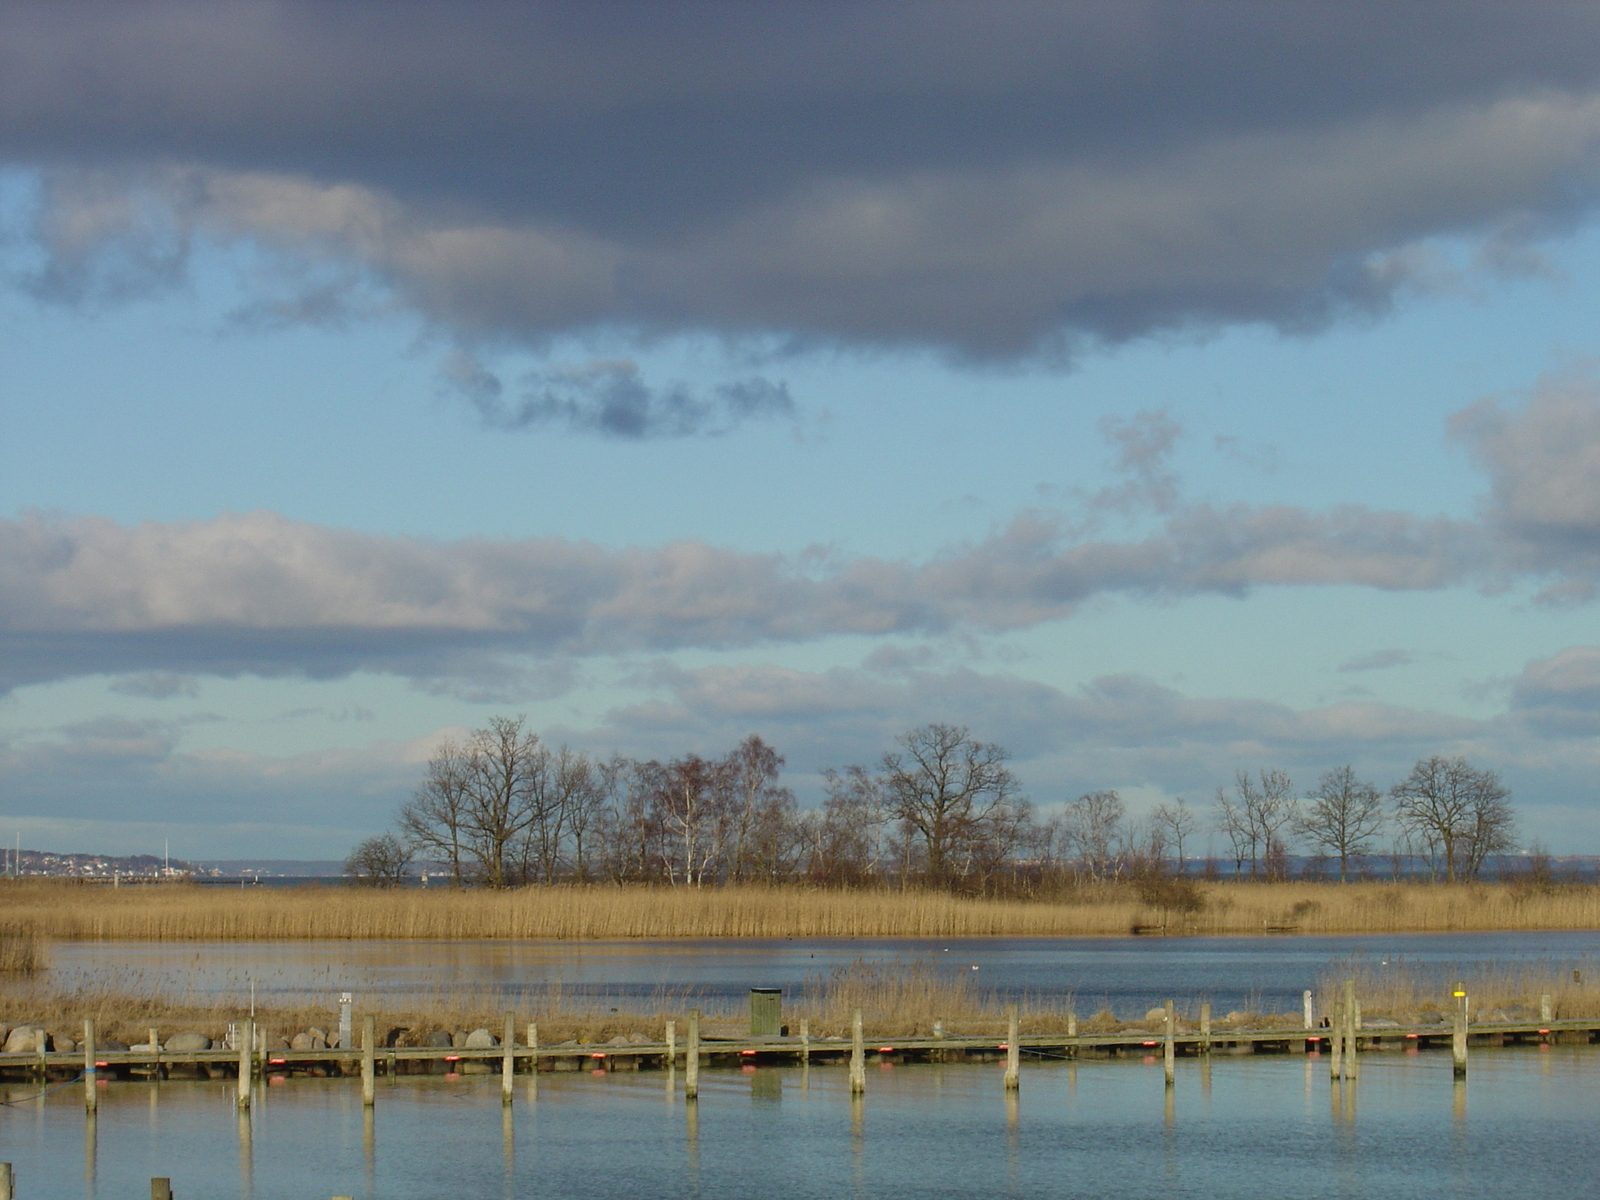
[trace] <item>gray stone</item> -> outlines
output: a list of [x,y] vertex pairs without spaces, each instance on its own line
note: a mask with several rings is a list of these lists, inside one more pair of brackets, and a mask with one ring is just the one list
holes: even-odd
[[22,1024],[13,1028],[8,1035],[3,1049],[3,1053],[34,1053],[40,1048],[40,1040],[47,1037],[43,1029],[27,1024]]
[[115,1038],[105,1037],[96,1037],[97,1049],[102,1051],[125,1052],[131,1049],[127,1044]]
[[452,1048],[465,1048],[468,1035],[467,1031],[455,1031],[452,1035]]
[[165,1051],[177,1053],[208,1050],[212,1047],[211,1038],[195,1031],[186,1031],[171,1035],[165,1045]]
[[630,1044],[629,1040],[623,1036],[619,1035],[610,1039],[606,1044],[613,1046],[625,1046]]
[[72,1053],[77,1051],[78,1047],[77,1043],[73,1039],[55,1036],[51,1038],[53,1051],[61,1053]]
[[452,1036],[447,1030],[436,1030],[429,1034],[424,1044],[431,1048],[451,1048],[454,1044]]
[[281,1036],[275,1036],[267,1041],[266,1046],[267,1050],[286,1050],[292,1048],[289,1040]]
[[1163,1006],[1159,1008],[1152,1008],[1147,1011],[1143,1019],[1145,1023],[1154,1025],[1158,1027],[1164,1027],[1165,1019],[1165,1010]]
[[464,1048],[471,1049],[484,1049],[497,1047],[499,1043],[498,1039],[486,1028],[478,1028],[467,1034],[464,1043]]
[[302,1031],[296,1034],[291,1038],[289,1048],[296,1051],[304,1051],[319,1048],[315,1043],[320,1039],[314,1039],[310,1033]]
[[1399,1028],[1399,1023],[1393,1019],[1380,1017],[1363,1018],[1363,1028]]
[[328,1045],[329,1035],[325,1030],[317,1027],[311,1027],[307,1031],[311,1037],[319,1040],[321,1044],[318,1048]]

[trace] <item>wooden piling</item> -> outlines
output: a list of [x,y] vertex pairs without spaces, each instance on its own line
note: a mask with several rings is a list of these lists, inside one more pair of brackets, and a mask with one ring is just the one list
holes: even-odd
[[172,1200],[173,1194],[169,1177],[152,1177],[150,1185],[150,1192],[151,1200]]
[[148,1030],[148,1043],[151,1048],[152,1056],[152,1079],[159,1079],[161,1071],[161,1047],[158,1038],[158,1031],[155,1027]]
[[[1304,989],[1302,995],[1303,1022],[1304,1028],[1311,1029],[1315,1027],[1315,1014],[1314,995],[1312,989]],[[1307,1043],[1308,1051],[1312,1042],[1308,1038]]]
[[1348,978],[1344,983],[1344,1047],[1343,1078],[1354,1080],[1359,1072],[1355,1031],[1357,1026],[1357,1004],[1354,992],[1354,981]]
[[361,1065],[362,1099],[364,1108],[372,1108],[375,1104],[376,1047],[375,1016],[367,1013],[363,1018],[362,1031],[362,1058]]
[[1544,1023],[1550,1022],[1553,1018],[1553,1011],[1552,998],[1550,994],[1541,994],[1540,999],[1540,1021]]
[[804,1062],[809,1063],[810,1036],[809,1025],[809,1019],[801,1018],[799,1026],[799,1036],[801,1047],[801,1055]]
[[251,1104],[253,1069],[255,1057],[255,1036],[254,1019],[247,1018],[242,1024],[238,1046],[238,1080],[236,1104],[240,1110],[247,1110]]
[[[1076,1039],[1078,1032],[1077,1014],[1074,1008],[1069,1008],[1067,1016],[1067,1035],[1069,1039]],[[1068,1045],[1065,1049],[1066,1056],[1070,1059],[1077,1058],[1077,1045]]]
[[863,1094],[865,1090],[865,1068],[862,1011],[858,1008],[853,1011],[852,1022],[852,1043],[850,1063],[850,1091],[853,1096]]
[[676,1020],[667,1020],[665,1024],[665,1032],[666,1060],[665,1064],[669,1069],[676,1066]]
[[1342,1079],[1342,1048],[1344,1029],[1342,1005],[1336,1005],[1329,1026],[1330,1060],[1330,1078],[1336,1081]]
[[85,1104],[86,1112],[92,1114],[97,1111],[98,1096],[96,1083],[97,1079],[96,1056],[96,1024],[92,1018],[84,1020],[84,1066],[83,1073],[85,1088]]
[[1164,1002],[1164,1028],[1163,1055],[1165,1086],[1170,1089],[1175,1085],[1175,1014],[1174,1001],[1169,999]]
[[1452,990],[1454,1002],[1454,1017],[1452,1041],[1453,1073],[1455,1079],[1465,1079],[1467,1075],[1468,1015],[1468,996],[1463,982],[1457,981]]
[[502,1043],[502,1079],[501,1096],[503,1105],[513,1104],[514,1090],[515,1046],[515,1015],[513,1011],[507,1010],[504,1015]]
[[13,1170],[11,1162],[0,1162],[0,1200],[14,1200],[14,1189]]
[[698,1009],[692,1009],[688,1015],[685,1066],[685,1097],[692,1100],[698,1098],[698,1085],[700,1042],[700,1013]]
[[1020,1038],[1018,1005],[1012,1004],[1007,1007],[1008,1030],[1007,1035],[1007,1055],[1004,1082],[1005,1088],[1009,1091],[1017,1090],[1020,1085]]
[[1204,1002],[1201,1006],[1200,1014],[1201,1026],[1201,1051],[1203,1055],[1210,1056],[1212,1049],[1212,1011],[1210,1002]]

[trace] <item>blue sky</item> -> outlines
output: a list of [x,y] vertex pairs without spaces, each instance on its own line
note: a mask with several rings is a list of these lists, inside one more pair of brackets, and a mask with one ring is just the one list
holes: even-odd
[[[1041,810],[1110,786],[1140,806],[1179,794],[1201,804],[1240,767],[1283,766],[1303,786],[1345,761],[1385,787],[1424,754],[1463,754],[1506,775],[1528,840],[1599,853],[1600,663],[1592,587],[1600,567],[1600,234],[1594,224],[1600,77],[1573,52],[1600,32],[1564,6],[1533,6],[1526,30],[1439,41],[1426,5],[1395,5],[1397,28],[1321,41],[1268,5],[1247,30],[1158,3],[1125,28],[1111,6],[1027,6],[973,44],[959,5],[919,10],[909,37],[873,4],[824,16],[783,5],[718,30],[750,60],[818,65],[772,85],[696,59],[711,10],[691,7],[649,35],[669,50],[641,65],[635,27],[559,5],[537,20],[499,5],[466,5],[445,43],[425,41],[436,5],[347,21],[333,5],[16,7],[0,40],[62,70],[21,72],[0,139],[0,832],[59,849],[328,859],[387,823],[440,737],[518,712],[553,741],[646,756],[722,751],[753,731],[777,745],[804,802],[823,767],[875,759],[899,729],[945,719],[1005,745]],[[525,66],[493,96],[463,61],[509,38],[532,64],[594,64],[593,90],[550,99]],[[1087,97],[1031,51],[1036,38],[1120,62]],[[1318,95],[1282,64],[1287,48],[1367,80],[1346,95]],[[302,51],[349,36],[359,69],[339,71]],[[433,117],[408,104],[408,70],[439,89]],[[862,65],[850,48],[882,36],[885,67]],[[1419,36],[1431,47],[1433,76],[1406,72]],[[204,67],[232,55],[256,65],[236,76]]]

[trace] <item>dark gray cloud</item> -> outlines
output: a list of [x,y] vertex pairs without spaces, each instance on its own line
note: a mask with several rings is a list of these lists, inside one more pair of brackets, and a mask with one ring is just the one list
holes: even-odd
[[123,677],[112,682],[109,686],[112,691],[123,694],[155,699],[167,699],[175,696],[194,697],[199,693],[199,680],[193,676],[181,675],[168,671],[152,671]]
[[1537,241],[1565,230],[1594,205],[1600,121],[1600,11],[1571,3],[1407,2],[1360,6],[1164,2],[868,3],[721,5],[261,2],[34,2],[0,11],[0,155],[49,171],[56,182],[40,229],[53,257],[39,281],[65,296],[171,278],[196,238],[250,239],[294,256],[340,260],[458,336],[533,341],[577,330],[700,331],[884,345],[936,345],[966,356],[1011,356],[1180,325],[1262,320],[1293,328],[1384,305],[1432,277],[1415,244],[1441,232],[1476,238],[1486,270],[1537,271]]
[[797,412],[786,384],[756,376],[717,385],[707,391],[697,391],[681,383],[655,388],[645,381],[636,362],[628,360],[598,360],[584,364],[539,372],[525,378],[518,394],[510,395],[502,380],[466,351],[458,351],[446,362],[445,376],[475,407],[487,425],[508,431],[550,425],[627,440],[724,434],[748,420],[790,417]]

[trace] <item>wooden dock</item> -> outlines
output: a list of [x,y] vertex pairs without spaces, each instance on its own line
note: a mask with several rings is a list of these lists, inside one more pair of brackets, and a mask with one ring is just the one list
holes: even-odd
[[[448,1072],[466,1069],[478,1072],[581,1071],[653,1070],[686,1064],[686,1046],[664,1038],[660,1043],[523,1045],[476,1048],[381,1046],[350,1049],[258,1050],[250,1054],[224,1047],[193,1051],[96,1051],[91,1061],[100,1078],[169,1078],[175,1066],[208,1078],[237,1077],[246,1058],[252,1076],[303,1074],[365,1076]],[[1191,1030],[1129,1029],[1108,1033],[1026,1034],[1017,1038],[1016,1051],[1024,1060],[1162,1056],[1170,1039],[1173,1056],[1303,1053],[1328,1049],[1334,1029],[1325,1027]],[[749,1065],[842,1064],[852,1059],[853,1038],[779,1037],[716,1038],[700,1036],[698,1062],[708,1067]],[[880,1062],[998,1061],[1009,1057],[1008,1039],[994,1034],[876,1038],[868,1032],[862,1035],[862,1057]],[[1587,1044],[1600,1041],[1600,1018],[1467,1024],[1466,1045],[1476,1047],[1558,1043]],[[1354,1050],[1361,1052],[1454,1050],[1458,1029],[1452,1022],[1413,1026],[1370,1026],[1354,1029]],[[71,1079],[86,1072],[91,1062],[85,1051],[0,1054],[0,1079]]]

